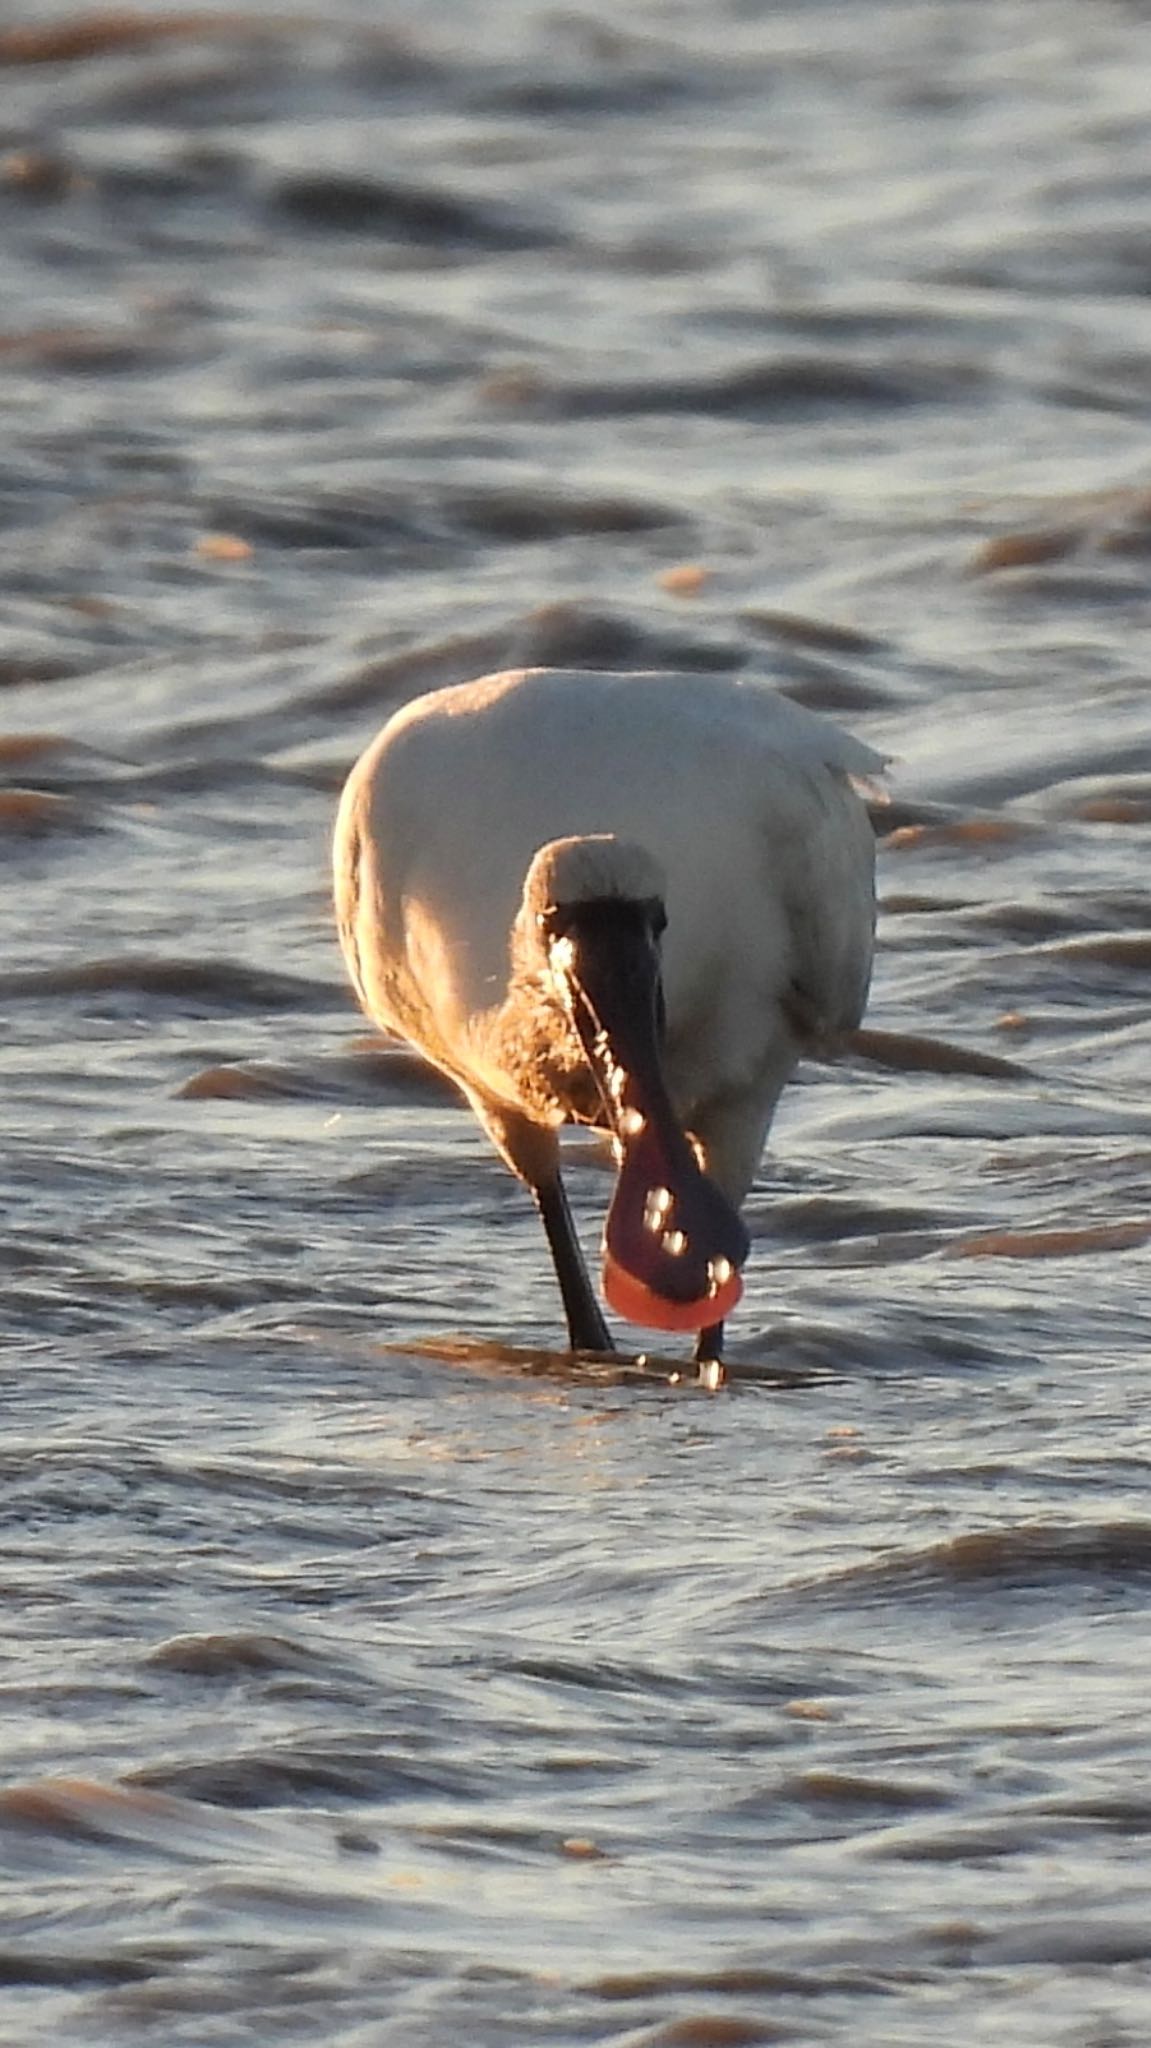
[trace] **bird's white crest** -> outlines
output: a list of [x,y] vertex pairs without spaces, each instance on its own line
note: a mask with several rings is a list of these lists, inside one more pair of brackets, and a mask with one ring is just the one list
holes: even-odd
[[613,834],[592,834],[557,839],[540,847],[530,865],[524,887],[524,906],[538,916],[554,906],[567,907],[610,898],[640,901],[663,898],[667,884],[660,864],[643,846]]

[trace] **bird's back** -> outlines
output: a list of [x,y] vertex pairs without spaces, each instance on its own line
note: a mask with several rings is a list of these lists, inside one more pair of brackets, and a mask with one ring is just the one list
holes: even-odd
[[670,1025],[689,1038],[707,1025],[711,1060],[728,1058],[721,1040],[745,1047],[757,1012],[794,984],[822,1029],[837,1031],[857,1022],[867,990],[873,917],[872,834],[849,777],[874,773],[880,760],[858,741],[755,681],[709,675],[528,670],[484,679],[417,699],[390,722],[352,774],[337,831],[337,894],[346,950],[366,1004],[380,1020],[413,1036],[413,1013],[426,1006],[425,1050],[466,1037],[469,1021],[500,1003],[507,986],[510,932],[532,855],[547,841],[571,835],[612,832],[647,847],[668,876],[664,982]]

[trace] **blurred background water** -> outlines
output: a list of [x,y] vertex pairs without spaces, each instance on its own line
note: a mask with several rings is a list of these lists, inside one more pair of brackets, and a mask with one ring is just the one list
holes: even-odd
[[[1149,1040],[1151,177],[1151,18],[1138,0],[749,0],[451,4],[82,12],[28,0],[0,24],[0,721],[4,1087],[0,2027],[5,2042],[700,2048],[775,2041],[1118,2048],[1151,2035],[1148,1424]],[[342,980],[327,895],[328,836],[341,777],[388,710],[419,690],[518,661],[760,670],[894,758],[871,1027],[887,1035],[793,1085],[749,1212],[756,1248],[718,1395],[651,1371],[572,1369],[536,1219],[466,1114],[400,1050],[372,1041]],[[570,1178],[592,1244],[608,1187],[601,1161],[577,1144]]]

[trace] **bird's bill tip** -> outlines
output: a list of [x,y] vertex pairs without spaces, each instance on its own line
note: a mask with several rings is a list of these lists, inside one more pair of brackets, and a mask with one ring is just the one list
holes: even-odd
[[603,1292],[609,1307],[624,1320],[647,1328],[680,1332],[694,1332],[724,1321],[742,1296],[742,1279],[738,1270],[731,1270],[725,1280],[701,1297],[688,1301],[674,1300],[660,1294],[627,1270],[605,1249],[603,1257]]

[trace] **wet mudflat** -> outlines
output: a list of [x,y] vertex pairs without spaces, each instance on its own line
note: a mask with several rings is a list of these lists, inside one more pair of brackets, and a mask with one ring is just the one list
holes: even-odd
[[[4,1083],[0,2033],[9,2042],[700,2048],[772,2041],[1134,2048],[1151,2031],[1148,1423],[1151,1215],[1147,389],[1151,386],[1149,24],[1136,6],[873,4],[549,9],[532,0],[396,9],[74,12],[34,0],[0,28],[0,579]],[[372,1041],[343,983],[328,903],[327,844],[341,776],[388,711],[419,689],[528,661],[762,671],[893,758],[890,806],[877,812],[883,905],[869,1038],[792,1087],[748,1215],[756,1243],[724,1388],[708,1392],[669,1362],[572,1367],[536,1221],[465,1112],[400,1049]],[[573,1145],[570,1185],[593,1246],[609,1180],[592,1145]]]

